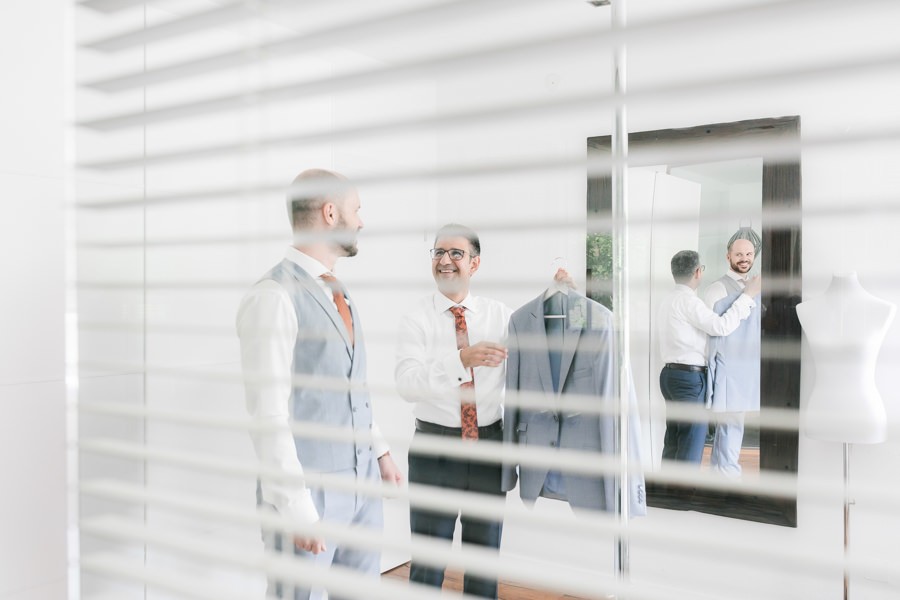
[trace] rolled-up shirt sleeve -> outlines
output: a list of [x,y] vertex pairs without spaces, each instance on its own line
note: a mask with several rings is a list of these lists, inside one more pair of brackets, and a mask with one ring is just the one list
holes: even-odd
[[376,457],[381,457],[389,452],[390,448],[389,444],[386,440],[377,423],[373,421],[372,426],[373,448]]
[[298,330],[297,317],[287,292],[275,282],[267,281],[258,284],[242,301],[237,316],[237,330],[240,340],[242,368],[244,375],[247,411],[261,431],[253,431],[252,438],[257,457],[263,466],[277,469],[286,475],[294,477],[282,479],[261,478],[262,499],[276,508],[283,516],[307,523],[316,522],[319,517],[308,488],[302,483],[303,468],[297,454],[290,423],[289,405],[292,389],[292,371],[293,351]]

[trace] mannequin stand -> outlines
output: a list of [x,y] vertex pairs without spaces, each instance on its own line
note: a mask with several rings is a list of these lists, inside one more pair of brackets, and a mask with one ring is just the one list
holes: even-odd
[[850,506],[852,503],[850,499],[849,490],[850,449],[851,444],[845,442],[843,445],[843,470],[844,492],[843,513],[844,535],[843,546],[844,550],[843,581],[843,596],[844,600],[849,600],[849,573],[847,563],[849,547],[849,528]]

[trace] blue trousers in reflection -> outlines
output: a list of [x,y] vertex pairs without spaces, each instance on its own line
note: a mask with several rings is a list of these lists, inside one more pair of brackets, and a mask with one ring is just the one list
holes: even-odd
[[[499,463],[490,463],[416,453],[416,437],[432,435],[452,436],[462,442],[460,430],[418,422],[409,453],[409,482],[483,494],[505,495],[501,490],[501,467]],[[463,511],[439,512],[410,507],[410,526],[413,533],[447,540],[448,544],[452,540],[458,517],[461,525],[461,540],[463,544],[472,544],[495,548],[499,548],[503,523],[472,517]],[[441,588],[444,577],[444,568],[436,568],[419,562],[414,558],[411,563],[410,581]],[[464,593],[487,598],[497,598],[497,579],[472,576],[465,573],[463,589]],[[479,427],[479,440],[502,441],[502,426],[498,420],[496,426]],[[425,425],[430,425],[427,432],[421,428]]]
[[[708,429],[708,420],[688,422],[667,419],[663,451],[663,459],[701,463],[706,436]],[[660,374],[660,390],[666,401],[672,403],[684,403],[702,407],[705,403],[707,379],[705,372],[677,370],[665,367]]]

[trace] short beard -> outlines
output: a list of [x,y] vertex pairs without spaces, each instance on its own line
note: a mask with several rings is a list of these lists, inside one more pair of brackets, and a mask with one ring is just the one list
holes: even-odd
[[[732,263],[731,268],[734,272],[738,273],[742,273],[743,272],[739,269],[742,268],[736,263]],[[748,273],[751,269],[752,271],[753,263],[751,262],[747,269],[748,270],[743,273]]]
[[[352,230],[347,227],[347,223],[342,214],[338,214],[336,226],[342,232],[338,234],[339,238],[339,246],[346,257],[355,257],[358,253],[358,243],[355,237],[355,232],[351,232]],[[352,236],[355,238],[350,241],[346,239]]]

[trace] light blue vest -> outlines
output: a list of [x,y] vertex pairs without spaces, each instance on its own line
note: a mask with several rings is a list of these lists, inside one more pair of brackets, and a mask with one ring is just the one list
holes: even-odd
[[[717,412],[760,411],[760,365],[761,299],[758,295],[754,300],[756,304],[749,315],[734,332],[727,336],[709,338],[708,351],[709,383],[707,388],[711,398],[711,408]],[[713,310],[720,315],[724,314],[742,293],[742,289],[734,279],[726,275],[720,279],[728,294],[714,305]]]
[[[358,315],[352,307],[355,349],[350,346],[346,328],[332,301],[326,297],[314,279],[300,267],[288,260],[284,260],[266,274],[261,280],[274,280],[287,291],[293,303],[299,326],[293,354],[293,373],[295,377],[313,376],[325,378],[324,386],[343,388],[350,384],[354,389],[323,389],[318,385],[294,384],[291,397],[291,412],[294,419],[355,432],[372,432],[372,411],[369,393],[365,388],[366,372],[365,346]],[[375,460],[371,442],[365,440],[351,441],[317,440],[295,435],[295,443],[299,460],[304,468],[325,472],[353,469]]]

